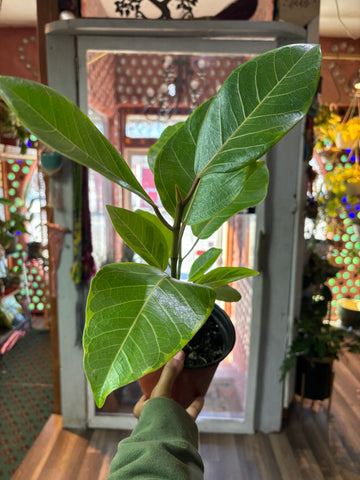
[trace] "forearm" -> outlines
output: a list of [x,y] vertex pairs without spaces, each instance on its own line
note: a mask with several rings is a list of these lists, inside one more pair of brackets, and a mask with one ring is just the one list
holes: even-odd
[[184,409],[174,401],[166,398],[155,398],[148,401],[144,407],[138,423],[130,437],[119,443],[118,451],[111,464],[110,474],[107,480],[143,480],[144,478],[158,480],[203,480],[203,464],[198,451],[198,433],[196,425]]

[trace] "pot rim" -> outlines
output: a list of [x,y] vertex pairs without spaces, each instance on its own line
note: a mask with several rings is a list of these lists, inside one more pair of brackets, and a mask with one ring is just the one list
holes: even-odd
[[224,339],[224,350],[222,355],[217,359],[205,365],[204,364],[196,366],[185,366],[183,370],[188,370],[203,369],[207,368],[212,367],[219,364],[223,359],[227,357],[234,347],[236,339],[236,335],[234,326],[230,318],[226,312],[218,305],[214,303],[214,308],[212,312],[206,321],[212,316],[220,327],[223,339]]

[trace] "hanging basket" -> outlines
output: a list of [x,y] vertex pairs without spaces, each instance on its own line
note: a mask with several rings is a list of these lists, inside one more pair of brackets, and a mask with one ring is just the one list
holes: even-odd
[[325,165],[329,163],[334,164],[337,162],[339,156],[339,152],[342,151],[338,148],[331,148],[329,149],[323,149],[317,152],[320,159],[323,164]]
[[345,185],[347,195],[355,197],[359,197],[360,195],[360,178],[356,178],[350,180],[348,180]]
[[353,150],[359,143],[359,139],[352,139],[344,138],[343,134],[341,132],[337,132],[336,141],[336,147],[343,150]]
[[61,170],[62,164],[62,157],[58,152],[48,151],[43,151],[41,154],[41,165],[42,169],[48,176],[52,176],[59,172]]

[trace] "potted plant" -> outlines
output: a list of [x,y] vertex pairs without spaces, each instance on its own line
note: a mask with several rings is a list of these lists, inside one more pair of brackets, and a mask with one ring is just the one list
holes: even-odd
[[149,151],[148,160],[162,204],[171,219],[166,219],[135,177],[125,160],[80,110],[63,96],[42,85],[11,77],[0,77],[0,94],[26,127],[49,147],[74,161],[93,169],[137,195],[152,207],[154,215],[140,210],[135,212],[112,206],[107,208],[114,227],[124,240],[145,262],[112,264],[103,266],[92,280],[87,302],[86,324],[83,337],[84,367],[99,407],[111,391],[158,369],[189,342],[212,315],[216,299],[224,301],[237,301],[241,296],[229,283],[258,273],[243,267],[213,267],[221,251],[212,248],[199,257],[192,265],[188,282],[180,280],[182,262],[187,252],[183,252],[182,241],[185,228],[190,227],[197,238],[206,239],[237,212],[260,203],[265,198],[269,174],[265,163],[258,159],[303,118],[311,103],[318,81],[321,62],[319,46],[306,44],[287,46],[265,53],[243,64],[230,75],[216,95],[197,108],[185,121],[167,128]]
[[339,359],[340,354],[346,351],[360,353],[360,338],[353,330],[333,325],[327,317],[332,297],[331,292],[325,281],[335,275],[339,269],[331,264],[326,257],[322,257],[312,249],[309,253],[308,261],[304,268],[302,305],[300,319],[297,326],[297,333],[281,366],[281,380],[284,380],[289,371],[296,366],[295,391],[298,395],[315,400],[323,400],[331,395],[333,376],[333,361]]

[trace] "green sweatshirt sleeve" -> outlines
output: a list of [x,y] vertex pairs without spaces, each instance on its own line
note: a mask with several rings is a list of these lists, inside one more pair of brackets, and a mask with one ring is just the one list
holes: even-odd
[[131,435],[119,443],[118,450],[111,464],[108,480],[203,480],[204,467],[198,451],[198,431],[195,423],[183,408],[173,400],[165,398],[155,398],[148,401],[144,407],[139,420]]

